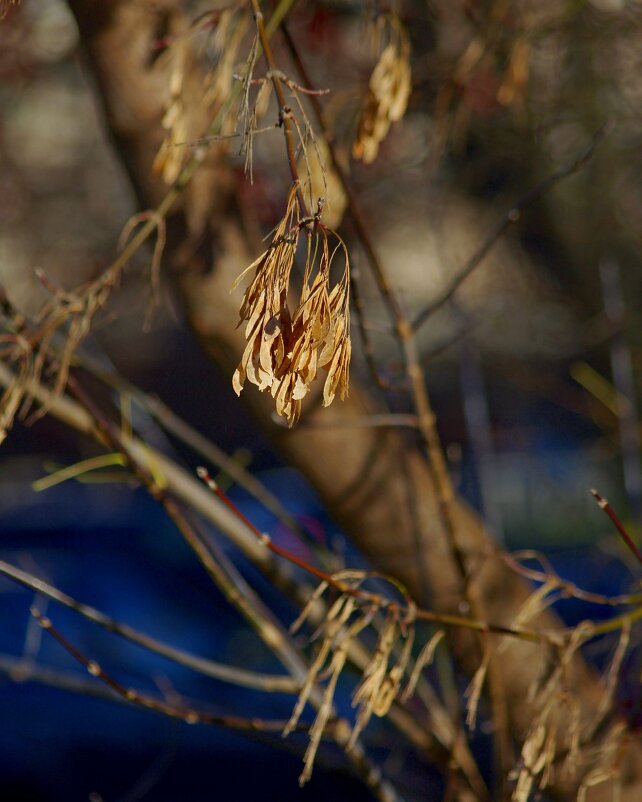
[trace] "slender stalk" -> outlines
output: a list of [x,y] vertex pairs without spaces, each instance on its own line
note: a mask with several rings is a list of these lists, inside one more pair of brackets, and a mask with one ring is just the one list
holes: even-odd
[[[180,719],[190,724],[205,724],[222,726],[227,728],[260,732],[281,732],[287,722],[279,721],[267,721],[260,719],[210,713],[194,706],[184,707],[174,705],[133,689],[124,685],[104,670],[100,664],[84,655],[54,626],[49,618],[41,614],[36,608],[32,606],[31,614],[41,627],[47,632],[79,663],[85,668],[90,675],[98,679],[120,697],[133,704],[171,717]],[[307,725],[301,728],[307,730]]]
[[269,71],[269,77],[272,82],[278,103],[279,111],[279,125],[283,128],[288,162],[292,180],[295,183],[301,218],[305,218],[309,216],[299,179],[294,148],[292,120],[290,116],[291,112],[286,100],[279,71],[275,62],[269,42],[269,37],[265,28],[263,15],[258,0],[251,0],[252,7],[259,37]]
[[613,523],[618,533],[626,545],[640,564],[642,564],[642,552],[630,535],[613,509],[607,500],[600,495],[594,488],[591,492],[600,507],[606,514]]
[[[592,625],[588,635],[587,640],[591,640],[600,636],[621,630],[625,627],[642,620],[642,605],[627,613],[613,617],[605,621]],[[568,637],[572,637],[573,631],[568,630]]]
[[[239,518],[255,536],[262,543],[273,553],[287,560],[343,594],[348,595],[375,606],[380,609],[396,612],[402,617],[410,614],[410,607],[391,600],[379,594],[353,587],[311,564],[274,543],[266,533],[262,533],[254,525],[223,492],[209,475],[205,468],[199,468],[198,473],[211,489]],[[553,635],[523,628],[506,627],[455,615],[444,614],[413,606],[412,614],[419,620],[429,621],[450,627],[459,627],[487,634],[510,635],[534,642],[548,641]],[[396,582],[392,577],[389,581]]]
[[15,683],[21,683],[34,682],[78,694],[96,697],[102,699],[117,700],[122,703],[126,703],[124,699],[116,696],[107,688],[83,677],[74,672],[61,671],[43,665],[31,663],[25,664],[24,658],[16,658],[15,656],[2,653],[0,657],[0,674]]
[[[572,597],[588,603],[609,606],[637,605],[642,603],[642,594],[627,594],[615,596],[607,596],[582,589],[574,583],[560,577],[544,555],[533,550],[526,549],[509,554],[498,550],[498,556],[514,571],[527,579],[549,585],[559,589],[564,598]],[[535,560],[539,562],[543,570],[536,570],[522,564],[521,560]]]
[[41,492],[63,482],[105,467],[123,466],[123,455],[117,454],[106,454],[84,460],[52,472],[40,479],[33,482],[32,487],[36,492]]
[[110,617],[89,605],[80,602],[46,582],[0,559],[0,574],[73,611],[103,628],[147,650],[193,670],[203,675],[225,682],[269,692],[297,693],[301,686],[289,677],[271,676],[251,671],[235,666],[226,665],[195,655],[162,642]]

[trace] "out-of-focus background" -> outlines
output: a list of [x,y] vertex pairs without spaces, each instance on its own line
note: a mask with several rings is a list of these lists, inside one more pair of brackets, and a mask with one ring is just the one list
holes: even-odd
[[[558,183],[524,211],[458,293],[423,327],[421,341],[428,382],[455,484],[505,544],[548,551],[564,575],[598,592],[617,593],[633,582],[630,561],[588,492],[596,486],[636,534],[642,509],[638,414],[642,205],[641,166],[642,6],[639,2],[517,3],[498,34],[497,53],[474,58],[475,25],[484,3],[468,2],[466,15],[437,0],[427,4],[399,3],[411,26],[414,91],[405,121],[394,128],[374,166],[354,168],[354,178],[376,233],[376,242],[411,316],[437,296],[515,202],[582,153],[605,122],[612,128],[582,170]],[[22,0],[0,23],[0,282],[17,308],[33,316],[48,295],[35,269],[65,289],[98,275],[115,256],[117,239],[136,207],[126,178],[113,154],[90,79],[83,70],[74,19],[60,0]],[[15,425],[0,453],[0,556],[112,614],[186,648],[268,671],[276,666],[209,586],[168,522],[144,493],[122,482],[69,482],[37,493],[32,482],[58,468],[94,455],[95,447],[46,416],[32,426]],[[0,687],[4,723],[0,740],[0,775],[9,800],[251,799],[263,794],[267,775],[275,798],[327,799],[323,778],[300,793],[294,786],[300,757],[281,750],[276,773],[272,751],[225,732],[181,726],[114,703],[18,681],[10,655],[68,670],[70,659],[29,625],[29,593],[0,581],[0,669],[15,672]],[[165,286],[145,328],[150,305],[149,253],[138,254],[86,346],[89,352],[162,401],[272,486],[279,498],[325,542],[348,548],[308,487],[276,457],[236,400],[228,377],[220,377],[195,346]],[[306,43],[313,73],[341,99],[367,78],[368,49],[354,46],[364,25],[356,3],[311,4],[296,11],[291,30]],[[234,707],[260,710],[259,697],[164,666],[57,609],[54,620],[135,685],[205,699],[234,701]],[[394,369],[395,348],[376,326],[385,320],[373,286],[365,285],[364,294],[379,359]],[[253,189],[270,203],[274,141],[258,142]],[[265,715],[287,717],[292,700],[283,697]],[[364,792],[346,776],[340,791],[353,800]],[[234,488],[242,508],[259,518],[265,513]],[[336,783],[337,768],[331,760],[317,772]],[[348,56],[336,67],[327,60],[327,49]],[[172,443],[178,457],[193,467],[195,457]],[[444,78],[455,66],[461,70],[454,90]],[[367,374],[357,355],[354,370]]]

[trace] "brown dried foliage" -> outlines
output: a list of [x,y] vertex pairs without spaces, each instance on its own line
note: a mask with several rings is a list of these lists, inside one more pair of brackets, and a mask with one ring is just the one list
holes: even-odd
[[352,148],[353,157],[368,164],[376,159],[380,144],[386,137],[393,122],[401,120],[405,114],[411,90],[410,45],[406,31],[396,17],[387,17],[390,36],[390,40],[381,53],[369,81],[369,89],[362,106],[357,135]]
[[[301,219],[296,184],[291,189],[285,215],[277,227],[269,248],[238,277],[234,288],[254,269],[254,278],[245,292],[240,310],[241,321],[246,321],[245,334],[247,345],[233,377],[233,388],[239,396],[247,379],[262,391],[269,391],[275,400],[277,414],[285,418],[290,427],[299,419],[302,401],[321,368],[327,371],[323,392],[323,404],[327,407],[338,393],[343,399],[348,392],[349,366],[351,354],[349,296],[349,259],[343,240],[319,223],[318,217]],[[302,231],[306,232],[307,241],[301,293],[294,311],[290,311],[289,296],[290,280]],[[338,251],[343,254],[345,265],[342,278],[330,289],[331,265]],[[337,239],[331,251],[330,238]]]
[[[367,604],[348,592],[341,594],[330,607],[324,620],[314,636],[321,641],[284,734],[289,734],[297,725],[301,715],[316,685],[324,679],[328,680],[323,691],[323,698],[310,732],[310,742],[304,757],[304,767],[299,783],[304,784],[311,777],[315,756],[323,733],[333,712],[333,699],[339,677],[345,665],[350,645],[364,629],[372,625],[381,608],[372,601]],[[399,696],[402,682],[408,670],[415,633],[413,605],[403,612],[398,608],[390,606],[386,612],[383,624],[379,627],[377,641],[359,684],[353,693],[352,705],[357,708],[356,720],[349,737],[346,749],[351,750],[373,715],[381,717],[388,713],[395,699]],[[332,577],[352,591],[356,591],[371,574],[362,571],[343,570]],[[294,632],[304,623],[314,605],[328,588],[327,582],[321,582],[306,606],[291,628]]]
[[186,72],[189,68],[190,50],[188,41],[183,36],[169,50],[168,54],[172,59],[168,90],[169,96],[162,122],[162,127],[168,132],[158,152],[153,165],[154,172],[162,177],[167,184],[173,184],[178,177],[185,162],[186,154],[184,147],[179,147],[187,142],[189,135],[185,103],[183,96],[183,86]]

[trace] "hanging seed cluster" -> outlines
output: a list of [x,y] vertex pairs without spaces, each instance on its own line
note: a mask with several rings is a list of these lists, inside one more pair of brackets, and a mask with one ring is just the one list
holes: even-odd
[[[248,273],[254,272],[253,280],[245,292],[240,310],[241,322],[245,321],[246,348],[233,377],[233,387],[237,394],[241,393],[246,380],[255,385],[263,392],[270,392],[275,401],[277,414],[283,417],[291,427],[299,418],[302,400],[307,394],[320,369],[327,373],[323,390],[323,404],[327,407],[338,393],[343,400],[348,391],[349,367],[351,352],[349,305],[349,259],[344,243],[339,237],[315,220],[301,218],[297,197],[298,183],[290,191],[286,213],[276,229],[271,243],[267,250],[239,276],[234,286],[238,285]],[[302,232],[307,240],[301,293],[293,313],[289,304],[290,279]],[[345,266],[342,277],[334,287],[330,287],[331,265],[338,252],[343,256]]]
[[[203,133],[199,128],[194,128],[193,114],[189,114],[193,99],[194,86],[189,79],[193,78],[196,55],[193,40],[196,35],[205,31],[212,31],[209,40],[208,60],[213,64],[204,75],[199,87],[202,105],[214,113],[218,111],[230,95],[238,66],[239,51],[249,28],[249,16],[241,9],[231,7],[220,11],[211,11],[201,16],[186,30],[182,30],[174,36],[163,55],[169,72],[168,95],[161,124],[166,134],[153,163],[153,172],[170,185],[176,181],[191,155],[188,144]],[[228,114],[222,124],[220,132],[222,136],[231,135],[235,132],[236,120],[234,114]],[[256,54],[252,47],[245,66],[248,87]]]
[[[301,786],[310,779],[317,750],[326,727],[333,713],[333,698],[340,675],[345,665],[351,644],[365,628],[371,626],[380,608],[376,601],[363,607],[353,595],[345,592],[330,606],[325,619],[315,635],[321,641],[284,734],[288,735],[295,728],[316,683],[326,680],[322,701],[309,734],[310,740],[304,758],[304,767],[300,779]],[[357,710],[356,718],[346,748],[351,749],[373,715],[381,717],[387,714],[393,702],[400,692],[402,682],[407,673],[415,632],[413,606],[406,616],[401,616],[398,610],[389,609],[379,630],[376,645],[353,696],[352,703]],[[346,569],[332,577],[356,590],[369,575],[365,572]],[[295,632],[307,618],[314,605],[329,587],[322,581],[297,620],[290,629]]]
[[353,157],[367,164],[372,163],[377,156],[380,144],[386,137],[392,124],[402,119],[406,110],[411,90],[410,46],[407,33],[395,17],[391,23],[391,40],[383,50],[369,80],[369,89],[362,106],[357,135],[352,148]]

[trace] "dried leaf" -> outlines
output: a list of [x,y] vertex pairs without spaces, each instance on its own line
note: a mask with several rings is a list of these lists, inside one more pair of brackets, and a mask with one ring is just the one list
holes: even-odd
[[185,102],[183,96],[183,89],[186,73],[191,64],[188,38],[180,37],[175,41],[167,51],[172,60],[169,84],[169,96],[162,122],[162,127],[168,132],[157,154],[152,167],[154,173],[161,176],[167,184],[173,184],[178,177],[185,162],[185,145],[189,138]]

